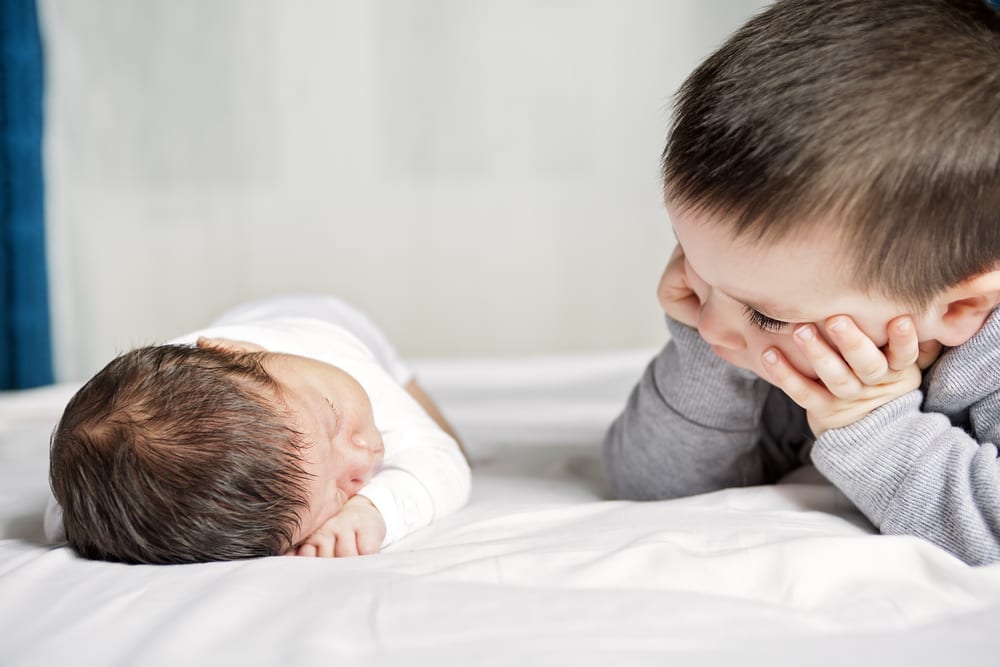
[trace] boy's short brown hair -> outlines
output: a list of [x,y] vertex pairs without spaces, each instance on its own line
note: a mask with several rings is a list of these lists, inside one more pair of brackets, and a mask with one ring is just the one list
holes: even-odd
[[731,225],[734,236],[765,242],[807,233],[810,225],[834,229],[844,243],[857,285],[922,309],[941,291],[997,267],[1000,262],[1000,14],[983,0],[779,0],[741,28],[688,78],[678,95],[673,127],[662,159],[666,198],[677,205],[703,211]]
[[50,483],[62,510],[68,543],[84,557],[134,563],[178,563],[226,560],[282,554],[290,548],[306,502],[306,473],[301,464],[301,435],[293,429],[278,388],[260,363],[260,355],[174,345],[138,348],[115,359],[89,381],[72,397],[51,439]]

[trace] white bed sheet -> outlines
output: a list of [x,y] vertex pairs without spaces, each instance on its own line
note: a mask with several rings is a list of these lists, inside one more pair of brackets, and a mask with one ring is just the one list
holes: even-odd
[[972,568],[917,538],[878,536],[840,493],[806,469],[781,485],[729,490],[676,501],[637,503],[609,500],[599,458],[599,440],[652,352],[647,350],[555,358],[435,361],[414,364],[419,377],[462,433],[473,461],[473,493],[469,506],[373,557],[329,560],[286,558],[169,567],[121,565],[80,560],[66,549],[42,545],[41,518],[47,496],[47,437],[73,386],[0,394],[0,665],[313,664],[320,659],[352,664],[461,665],[557,664],[598,665],[679,663],[700,665],[805,664],[997,664],[1000,658],[1000,566]]

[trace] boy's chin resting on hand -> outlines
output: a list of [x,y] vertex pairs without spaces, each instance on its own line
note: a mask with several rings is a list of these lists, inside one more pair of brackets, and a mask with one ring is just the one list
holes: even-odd
[[326,521],[323,525],[285,555],[316,557],[344,557],[374,554],[378,553],[386,534],[386,526],[381,514],[365,496],[355,495],[349,499],[337,513]]

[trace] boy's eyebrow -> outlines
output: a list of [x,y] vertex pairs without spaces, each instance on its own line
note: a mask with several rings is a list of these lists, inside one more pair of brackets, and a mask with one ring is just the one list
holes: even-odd
[[[728,292],[720,289],[725,295],[746,307],[756,311],[769,318],[777,321],[790,322],[808,322],[814,319],[794,310],[787,311],[783,316],[779,317],[775,314],[781,313],[782,309],[771,304],[750,299],[743,299]],[[684,248],[677,238],[674,226],[671,223],[671,230],[674,235],[676,245]]]

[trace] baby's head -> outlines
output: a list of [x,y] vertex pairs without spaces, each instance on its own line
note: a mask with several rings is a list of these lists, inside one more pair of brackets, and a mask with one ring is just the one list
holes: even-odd
[[137,563],[176,563],[239,559],[285,553],[331,516],[371,475],[381,460],[381,443],[366,394],[349,375],[337,368],[310,359],[268,352],[236,341],[210,341],[197,347],[170,345],[139,348],[117,358],[92,378],[70,401],[52,437],[50,482],[62,510],[67,541],[83,557]]
[[[983,0],[780,0],[744,26],[690,76],[679,93],[672,130],[663,157],[666,204],[704,302],[715,288],[722,302],[704,325],[703,335],[719,348],[760,348],[756,335],[788,332],[798,322],[818,322],[840,313],[855,315],[871,337],[885,339],[884,326],[894,314],[914,314],[920,337],[957,345],[973,335],[995,304],[1000,250],[1000,15]],[[736,339],[737,320],[743,321],[742,342]]]

